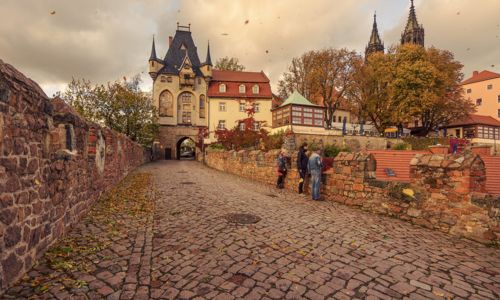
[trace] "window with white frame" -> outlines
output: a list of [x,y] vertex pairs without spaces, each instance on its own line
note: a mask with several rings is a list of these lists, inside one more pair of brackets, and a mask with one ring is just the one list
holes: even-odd
[[490,90],[492,90],[493,86],[494,85],[490,84],[488,86],[487,84],[487,89]]
[[256,113],[260,112],[260,108],[259,103],[255,103],[254,105],[254,109],[255,113]]
[[476,106],[481,106],[482,104],[482,98],[480,98],[476,100]]
[[239,125],[239,127],[240,131],[244,131],[246,127],[244,122],[241,122]]
[[246,91],[245,85],[241,84],[239,87],[239,93],[245,93]]
[[252,128],[256,131],[260,130],[260,123],[258,122],[254,122],[253,125],[254,128]]
[[219,105],[219,111],[221,112],[225,112],[226,110],[226,103],[224,102],[220,102]]
[[241,112],[245,112],[246,108],[246,104],[244,103],[240,103],[239,106],[239,111]]
[[472,89],[468,88],[470,89],[467,89],[466,93],[467,91],[467,94],[470,94],[472,91]]
[[217,129],[220,130],[222,130],[226,128],[226,121],[224,120],[219,120],[218,123]]
[[253,95],[254,94],[258,94],[259,92],[259,86],[258,85],[254,85],[252,88]]
[[221,93],[225,93],[226,91],[226,85],[224,84],[220,84],[219,87],[219,92]]

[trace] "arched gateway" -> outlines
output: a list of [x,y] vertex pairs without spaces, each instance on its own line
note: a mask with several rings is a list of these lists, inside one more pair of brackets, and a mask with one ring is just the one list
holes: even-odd
[[176,146],[176,157],[179,161],[180,159],[187,160],[192,160],[196,158],[196,146],[194,140],[190,137],[182,137],[177,141]]

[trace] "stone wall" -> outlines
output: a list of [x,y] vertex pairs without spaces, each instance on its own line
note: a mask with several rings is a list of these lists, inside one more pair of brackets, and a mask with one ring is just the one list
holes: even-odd
[[143,148],[123,135],[84,120],[61,100],[50,101],[37,84],[23,75],[14,68],[0,61],[0,131],[0,293],[22,276],[51,243],[62,237],[71,225],[78,221],[105,190],[117,182],[131,170],[147,161],[149,154]]
[[304,142],[308,142],[309,144],[314,143],[318,144],[322,146],[331,145],[335,145],[341,147],[348,147],[352,151],[359,152],[357,151],[378,150],[384,150],[387,148],[387,144],[388,140],[384,137],[372,136],[344,136],[322,135],[315,135],[309,134],[295,133],[295,140],[297,148]]
[[[366,211],[390,216],[410,222],[414,224],[487,243],[497,243],[500,236],[500,199],[484,193],[485,177],[485,167],[480,157],[474,154],[466,154],[459,156],[431,155],[417,154],[411,162],[411,183],[376,180],[376,160],[372,154],[362,153],[341,153],[335,158],[332,168],[324,174],[322,192],[325,199],[357,207]],[[276,164],[277,150],[267,152],[242,150],[238,152],[234,151],[208,151],[206,157],[207,165],[216,169],[258,181],[274,185],[277,177]],[[286,182],[286,188],[296,192],[298,184],[298,177],[295,160],[297,153],[291,152],[290,170]]]

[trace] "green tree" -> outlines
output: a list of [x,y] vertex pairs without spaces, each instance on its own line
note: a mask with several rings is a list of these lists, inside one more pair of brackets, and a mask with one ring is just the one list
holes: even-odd
[[245,66],[241,65],[238,58],[232,57],[230,58],[226,56],[217,60],[215,65],[214,68],[218,70],[239,71],[243,71],[245,70]]
[[86,119],[125,134],[135,141],[145,146],[151,146],[158,132],[158,128],[156,111],[148,94],[140,90],[140,77],[137,75],[130,80],[125,79],[121,82],[117,81],[113,83],[103,84],[92,86],[89,80],[81,79],[73,79],[68,85],[66,90],[61,97]]

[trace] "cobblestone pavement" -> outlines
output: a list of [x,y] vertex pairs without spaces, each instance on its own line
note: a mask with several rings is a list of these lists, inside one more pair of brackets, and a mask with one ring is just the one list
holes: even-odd
[[[111,247],[114,254],[106,253],[104,265],[71,275],[73,279],[86,280],[90,283],[82,288],[64,289],[62,296],[119,299],[325,299],[351,299],[355,298],[378,299],[402,298],[413,299],[500,299],[500,250],[411,225],[398,220],[367,213],[331,202],[314,202],[293,193],[278,191],[271,187],[209,169],[195,162],[183,161],[164,161],[143,166],[140,171],[154,174],[156,182],[156,198],[153,216],[145,217],[142,222],[129,224],[131,234],[127,236],[119,235]],[[248,213],[262,218],[257,224],[241,225],[228,222],[226,215],[231,213]],[[35,290],[25,283],[10,289],[6,295],[19,298],[32,296]],[[47,298],[58,296],[57,291],[50,290],[41,296]],[[33,270],[44,269],[43,263]],[[96,235],[103,234],[96,230]]]

